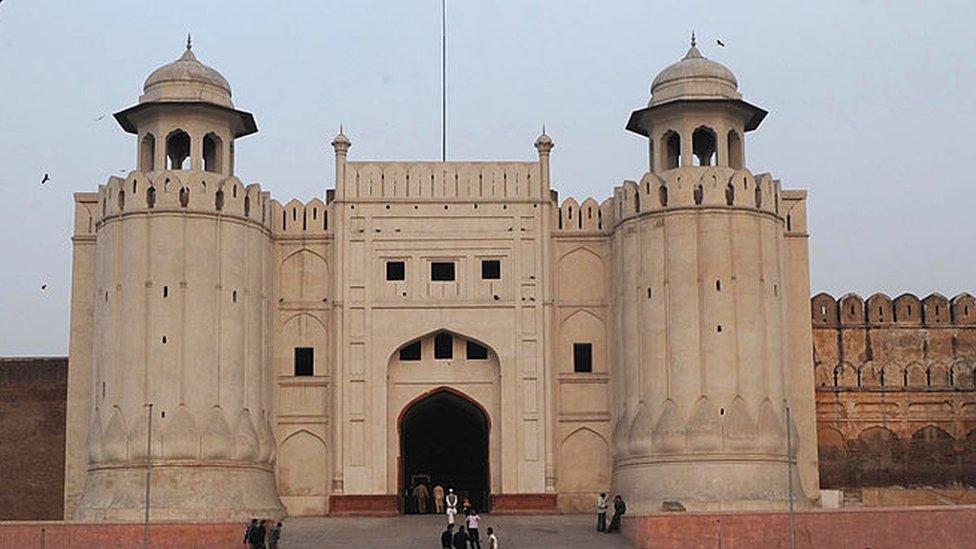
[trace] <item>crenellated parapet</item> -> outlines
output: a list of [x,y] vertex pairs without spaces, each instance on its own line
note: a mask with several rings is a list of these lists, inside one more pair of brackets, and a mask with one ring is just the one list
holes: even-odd
[[877,325],[883,327],[893,324],[905,326],[969,326],[976,325],[976,298],[968,293],[960,293],[950,300],[937,292],[921,299],[910,293],[902,294],[893,300],[884,293],[875,293],[866,300],[854,292],[835,298],[827,293],[819,293],[811,298],[812,322],[814,326],[866,326]]
[[283,205],[276,200],[271,200],[271,227],[275,238],[322,236],[333,233],[330,223],[330,215],[332,208],[317,198],[304,203],[295,198]]
[[581,204],[572,198],[566,198],[558,208],[553,208],[553,231],[554,235],[577,234],[608,234],[614,226],[614,215],[613,200],[609,198],[600,203],[592,198],[585,199]]
[[236,177],[195,170],[168,170],[148,173],[133,170],[125,179],[114,176],[110,177],[106,184],[100,186],[97,194],[98,202],[96,225],[130,214],[165,213],[184,212],[189,213],[218,215],[224,218],[253,222],[269,229],[271,224],[270,209],[271,202],[270,193],[263,191],[258,184],[245,185]]
[[615,188],[613,197],[615,218],[619,223],[646,214],[698,208],[713,208],[741,210],[768,214],[781,218],[782,203],[780,182],[767,173],[755,175],[745,169],[735,169],[723,167],[688,167],[674,169],[661,173],[647,172],[639,182],[627,181]]

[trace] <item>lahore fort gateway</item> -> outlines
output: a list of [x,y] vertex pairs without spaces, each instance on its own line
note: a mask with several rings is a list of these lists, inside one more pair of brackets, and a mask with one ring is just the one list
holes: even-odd
[[770,174],[749,169],[747,139],[768,113],[742,97],[732,71],[702,55],[694,41],[686,54],[652,79],[649,102],[631,113],[625,128],[647,142],[647,171],[613,188],[609,198],[560,198],[549,181],[555,143],[543,132],[522,161],[400,162],[357,160],[353,142],[341,132],[334,137],[335,181],[322,200],[279,202],[257,184],[244,184],[235,173],[235,140],[257,132],[255,118],[233,104],[229,82],[199,59],[189,44],[179,59],[150,73],[136,104],[114,115],[123,130],[133,135],[137,169],[75,196],[70,340],[64,422],[63,518],[91,521],[141,521],[145,511],[147,455],[151,457],[153,520],[237,521],[253,516],[388,515],[404,511],[404,494],[416,481],[453,487],[480,509],[498,513],[590,512],[598,492],[622,493],[632,515],[656,513],[670,505],[693,511],[775,511],[832,506],[976,502],[969,488],[976,485],[976,300],[971,296],[811,296],[805,190],[791,189]]

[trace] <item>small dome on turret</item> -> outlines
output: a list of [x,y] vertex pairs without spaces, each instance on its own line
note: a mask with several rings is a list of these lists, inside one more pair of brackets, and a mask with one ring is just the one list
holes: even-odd
[[192,51],[192,44],[188,36],[186,50],[180,58],[153,71],[144,83],[144,93],[140,98],[140,103],[151,102],[206,102],[232,108],[231,88],[227,80],[216,70],[200,62]]
[[741,95],[737,90],[737,79],[730,69],[719,63],[705,58],[697,48],[695,39],[693,34],[691,46],[682,59],[666,68],[657,75],[651,85],[651,95],[650,106],[657,105],[669,101],[687,99],[742,99]]

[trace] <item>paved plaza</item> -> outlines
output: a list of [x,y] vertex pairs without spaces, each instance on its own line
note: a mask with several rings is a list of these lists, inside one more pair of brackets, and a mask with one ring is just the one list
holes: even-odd
[[[292,518],[285,521],[280,545],[282,549],[371,548],[438,549],[440,536],[445,524],[444,517],[437,515],[408,515],[388,518]],[[587,548],[629,549],[634,547],[619,533],[609,535],[595,532],[595,516],[584,515],[530,516],[495,516],[483,514],[480,529],[484,546],[485,532],[489,526],[494,528],[502,549],[521,549],[558,548],[562,549]]]

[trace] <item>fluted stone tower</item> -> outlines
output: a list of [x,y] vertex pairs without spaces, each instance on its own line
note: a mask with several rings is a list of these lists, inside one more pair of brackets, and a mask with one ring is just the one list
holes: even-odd
[[197,61],[189,43],[181,58],[152,72],[137,105],[114,115],[125,130],[138,136],[138,169],[124,178],[113,177],[98,189],[98,212],[94,215],[95,253],[90,415],[85,486],[73,517],[84,520],[140,520],[144,512],[147,476],[147,450],[151,442],[151,510],[153,520],[221,520],[283,515],[274,477],[275,440],[270,423],[274,386],[270,370],[272,333],[268,301],[272,288],[270,221],[270,198],[256,185],[245,187],[233,174],[235,139],[257,131],[252,115],[234,109],[229,84],[217,71]]
[[[766,174],[755,176],[745,168],[744,135],[757,127],[767,112],[742,100],[734,75],[727,68],[702,56],[693,41],[685,57],[661,72],[653,81],[649,106],[633,113],[627,129],[649,138],[649,171],[638,184],[630,182],[616,190],[618,226],[612,237],[614,294],[611,301],[614,362],[619,367],[612,379],[615,421],[612,438],[613,484],[635,513],[658,512],[665,501],[680,501],[688,510],[766,508],[784,506],[788,495],[786,404],[790,394],[787,360],[786,271],[784,246],[785,220],[779,183]],[[796,497],[804,498],[796,482]]]

